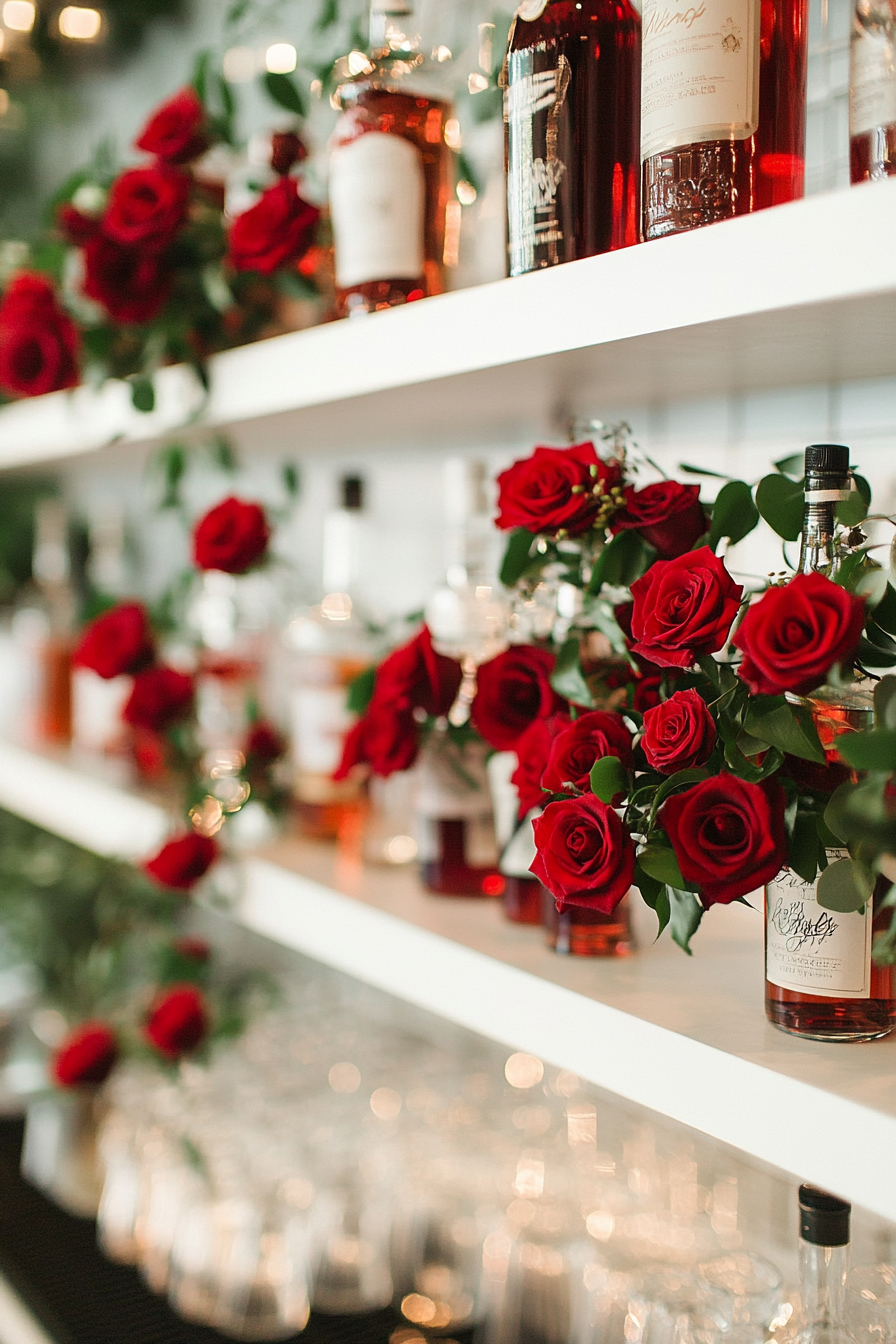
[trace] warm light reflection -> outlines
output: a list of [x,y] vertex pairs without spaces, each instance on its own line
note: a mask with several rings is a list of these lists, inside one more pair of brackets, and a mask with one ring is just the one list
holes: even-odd
[[349,74],[354,77],[363,73],[367,73],[373,70],[373,66],[364,52],[357,50],[353,50],[348,54],[347,61],[347,66]]
[[102,26],[102,14],[94,8],[73,6],[66,6],[60,13],[58,22],[60,34],[70,40],[83,41],[94,41],[98,36]]
[[468,77],[468,90],[470,94],[475,94],[486,90],[489,86],[489,80],[483,75],[477,72],[473,72]]
[[328,1074],[328,1081],[331,1088],[335,1092],[348,1095],[357,1092],[361,1083],[361,1077],[360,1072],[354,1064],[349,1062],[342,1062],[333,1065]]
[[276,43],[268,47],[265,56],[265,65],[268,72],[286,74],[293,72],[296,68],[297,62],[297,52],[295,47],[288,43]]
[[478,193],[474,185],[465,179],[461,179],[457,184],[456,189],[456,194],[459,201],[463,206],[469,206],[475,203],[478,197]]
[[517,1052],[510,1056],[506,1062],[504,1071],[507,1082],[513,1087],[521,1090],[533,1087],[540,1083],[544,1076],[544,1066],[541,1060],[527,1053]]
[[325,596],[321,603],[321,612],[326,619],[337,622],[346,621],[351,618],[353,606],[351,597],[345,593],[332,593]]
[[31,0],[5,0],[2,12],[3,21],[6,27],[14,31],[23,32],[30,32],[34,25],[36,15],[35,6]]

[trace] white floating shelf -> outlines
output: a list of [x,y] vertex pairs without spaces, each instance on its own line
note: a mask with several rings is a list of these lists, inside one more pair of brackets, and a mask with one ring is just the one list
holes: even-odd
[[569,413],[599,414],[602,408],[759,388],[896,374],[896,181],[816,197],[682,235],[511,280],[456,292],[396,310],[274,338],[214,358],[211,399],[204,408],[193,376],[180,367],[162,371],[157,411],[147,417],[132,410],[121,383],[17,403],[0,410],[0,467],[61,460],[115,445],[154,444],[197,415],[196,424],[234,429],[245,446],[285,449],[418,443],[423,430],[428,441],[545,428]]
[[[739,906],[709,912],[689,959],[666,937],[625,960],[608,962],[559,958],[544,946],[540,930],[506,923],[497,902],[432,897],[424,893],[410,870],[367,869],[338,857],[331,847],[285,840],[246,864],[244,891],[234,917],[249,929],[515,1049],[530,1051],[640,1105],[647,1106],[892,1219],[896,1210],[896,1166],[886,1157],[896,1149],[896,1039],[860,1046],[823,1045],[782,1035],[764,1020],[761,922],[759,914]],[[141,857],[157,846],[165,827],[165,811],[60,759],[0,743],[0,805],[101,853]]]

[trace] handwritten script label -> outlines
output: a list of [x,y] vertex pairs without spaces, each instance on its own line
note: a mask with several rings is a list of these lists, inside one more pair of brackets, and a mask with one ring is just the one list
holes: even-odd
[[[766,968],[768,981],[780,987],[830,998],[870,998],[870,965],[872,914],[870,902],[863,912],[839,913],[826,910],[818,905],[816,884],[806,882],[790,869],[783,869],[767,887]],[[848,856],[845,850],[827,850],[829,864]]]

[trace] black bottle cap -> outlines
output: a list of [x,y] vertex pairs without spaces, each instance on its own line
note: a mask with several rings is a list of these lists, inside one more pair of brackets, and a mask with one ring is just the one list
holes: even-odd
[[800,1224],[800,1236],[802,1240],[820,1246],[841,1246],[849,1244],[851,1204],[809,1184],[802,1184],[799,1190]]
[[345,475],[341,481],[342,506],[345,510],[354,511],[360,511],[364,509],[365,499],[364,479],[357,475]]
[[828,474],[844,477],[848,476],[850,452],[848,446],[837,444],[815,444],[805,447],[805,474]]

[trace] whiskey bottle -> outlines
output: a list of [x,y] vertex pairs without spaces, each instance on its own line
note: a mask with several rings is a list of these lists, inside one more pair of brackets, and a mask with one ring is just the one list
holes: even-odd
[[699,7],[676,6],[668,0],[645,0],[643,12],[643,60],[641,93],[642,229],[645,240],[680,232],[802,197],[803,193],[808,19],[806,0],[704,0]]
[[516,275],[635,244],[639,239],[639,108],[641,25],[638,9],[630,0],[523,0],[514,18],[503,75],[505,90],[505,133],[510,275]]
[[445,132],[452,114],[449,102],[424,91],[430,81],[417,34],[412,31],[413,5],[406,0],[371,0],[369,55],[354,51],[345,60],[348,76],[333,96],[342,111],[330,141],[330,207],[334,238],[338,316],[349,316],[391,307],[444,291],[446,282],[446,230],[452,183],[451,155]]
[[[891,1029],[892,970],[874,964],[870,955],[877,919],[887,926],[890,912],[875,909],[882,891],[859,912],[839,913],[822,908],[817,902],[817,881],[808,882],[786,867],[766,886],[766,1011],[769,1021],[784,1031],[812,1039],[835,1041],[863,1041],[887,1035]],[[849,449],[842,445],[820,444],[807,447],[805,455],[805,508],[798,573],[818,572],[832,578],[840,566],[836,541],[836,505],[849,495]],[[805,781],[822,792],[831,792],[850,775],[837,754],[837,739],[845,733],[871,728],[874,716],[872,692],[860,682],[844,689],[824,687],[799,701],[810,708],[828,761],[826,768],[808,767]],[[827,863],[848,857],[847,849],[828,848]]]
[[850,177],[853,185],[868,180],[879,180],[896,174],[896,0],[855,0],[850,46],[849,124],[850,142]]

